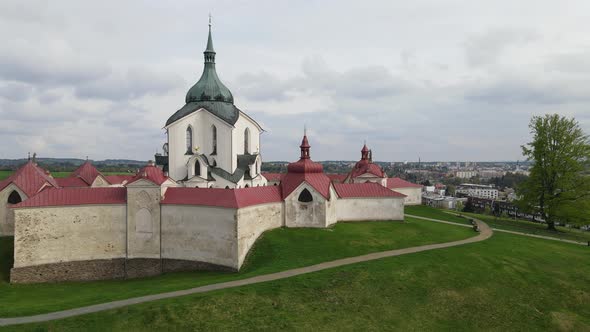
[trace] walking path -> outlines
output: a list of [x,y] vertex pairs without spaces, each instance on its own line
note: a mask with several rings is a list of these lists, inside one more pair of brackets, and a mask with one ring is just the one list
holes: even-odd
[[[590,246],[587,242],[583,242],[572,240],[563,239],[555,237],[539,235],[534,234],[508,230],[495,228],[492,228],[493,231],[495,231],[513,234],[531,237],[550,240],[557,241],[574,244],[585,246]],[[406,216],[433,221],[438,221],[433,219],[415,216],[406,214]],[[448,214],[456,216],[462,217],[460,214],[452,213],[448,212]],[[445,222],[446,223],[458,225],[464,225],[457,223],[449,222]],[[472,219],[477,220],[471,217],[468,217]],[[439,220],[438,222],[443,222]],[[468,226],[467,224],[463,226]]]
[[[352,264],[401,255],[431,250],[452,247],[482,241],[491,237],[493,233],[492,229],[482,221],[476,220],[480,231],[478,235],[467,239],[444,243],[419,246],[374,253],[327,262],[301,268],[293,269],[280,272],[227,282],[208,285],[185,290],[176,291],[139,297],[55,312],[31,316],[11,318],[0,318],[0,326],[4,326],[20,324],[42,322],[98,312],[153,301],[230,288],[277,280]],[[420,218],[438,222],[447,223],[443,221],[434,219]],[[456,225],[461,225],[454,223],[450,223]],[[469,227],[469,225],[462,225]]]

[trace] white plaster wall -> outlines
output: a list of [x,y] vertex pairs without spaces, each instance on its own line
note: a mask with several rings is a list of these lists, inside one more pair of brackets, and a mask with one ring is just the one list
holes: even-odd
[[422,198],[422,188],[418,187],[410,187],[406,188],[392,188],[391,190],[401,193],[407,196],[404,198],[405,205],[417,205],[421,204]]
[[60,262],[105,259],[124,258],[126,245],[125,232],[126,205],[86,205],[71,207],[50,207],[14,209],[16,222],[15,233],[15,267],[21,267]]
[[12,210],[8,206],[7,202],[10,195],[13,191],[17,191],[21,197],[22,201],[26,201],[27,197],[16,185],[10,184],[0,192],[0,236],[10,236],[14,235],[14,214]]
[[[192,155],[186,155],[186,131],[189,125],[193,128],[193,147],[199,147],[199,153],[206,155],[210,163],[214,158],[219,166],[232,174],[235,167],[232,163],[232,135],[233,127],[205,110],[201,109],[179,120],[167,127],[168,131],[169,155],[169,176],[177,181],[185,178],[188,174],[188,169],[187,164]],[[217,129],[217,155],[211,155],[212,151],[212,125],[215,125]]]
[[238,259],[236,209],[199,206],[169,205],[162,205],[162,258],[171,259],[187,260],[210,263],[239,269]]
[[338,199],[337,204],[337,215],[338,221],[361,221],[384,220],[403,220],[404,216],[404,207],[402,198],[347,198],[345,199]]
[[[300,186],[289,195],[284,201],[285,207],[284,213],[285,217],[285,227],[326,227],[326,199],[312,187],[304,181]],[[314,201],[307,203],[297,201],[300,194],[306,187],[312,195]]]
[[277,228],[282,226],[283,216],[283,205],[282,202],[259,205],[238,209],[237,214],[237,218],[238,222],[237,226],[238,240],[238,266],[241,267],[249,251],[261,234],[266,231],[272,229]]

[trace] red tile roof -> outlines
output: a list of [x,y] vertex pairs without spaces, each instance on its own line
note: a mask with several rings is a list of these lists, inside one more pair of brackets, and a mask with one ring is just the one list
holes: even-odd
[[41,192],[37,195],[11,207],[15,208],[32,207],[57,206],[88,205],[119,204],[126,204],[126,188],[50,188]]
[[122,184],[126,181],[127,182],[131,181],[135,176],[136,175],[108,175],[104,178],[111,184]]
[[361,175],[366,174],[371,174],[378,177],[384,177],[386,176],[381,167],[367,160],[363,159],[356,163],[349,175],[350,178],[353,179]]
[[159,168],[151,164],[146,166],[137,173],[129,182],[129,184],[137,181],[143,179],[153,182],[155,184],[160,185],[168,179],[168,177],[164,175],[163,171]]
[[269,181],[280,181],[285,174],[286,173],[262,173],[263,176]]
[[331,180],[326,174],[322,173],[287,173],[283,178],[281,182],[282,192],[283,197],[289,196],[301,183],[306,182],[317,191],[324,197],[329,200],[330,196],[330,192],[329,189],[331,184]]
[[398,197],[402,198],[407,196],[384,187],[377,183],[370,183],[342,184],[334,184],[334,187],[339,197],[343,198],[362,197]]
[[59,187],[58,183],[51,177],[49,173],[41,168],[31,161],[29,161],[6,179],[0,182],[0,191],[2,190],[12,183],[25,193],[29,198],[33,196],[43,188],[46,184],[53,187]]
[[347,178],[347,174],[326,174],[330,179],[333,183],[343,183],[346,178]]
[[397,178],[388,178],[387,181],[387,187],[391,189],[398,188],[408,188],[412,187],[416,188],[420,188],[423,186],[418,184],[412,183],[396,177]]
[[68,177],[66,178],[57,178],[55,179],[59,186],[62,187],[67,188],[76,187],[80,188],[89,187],[90,185],[79,177]]
[[212,206],[230,208],[241,208],[255,205],[278,202],[282,201],[279,188],[275,186],[266,186],[264,187],[256,187],[237,189],[199,188],[168,188],[161,204],[181,205]]
[[94,181],[101,173],[88,161],[86,161],[69,176],[71,178],[79,178],[81,179],[89,185],[91,185]]

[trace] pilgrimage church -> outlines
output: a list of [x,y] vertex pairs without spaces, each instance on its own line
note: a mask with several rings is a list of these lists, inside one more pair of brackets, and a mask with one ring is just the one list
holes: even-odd
[[420,204],[421,186],[396,178],[389,178],[378,165],[372,162],[372,155],[366,144],[361,151],[361,158],[346,175],[325,174],[322,165],[311,160],[311,143],[304,133],[299,149],[299,159],[289,164],[285,174],[261,173],[261,126],[252,118],[235,106],[232,93],[221,81],[216,73],[215,54],[210,26],[204,57],[204,68],[200,79],[188,90],[184,105],[169,118],[165,125],[167,136],[163,155],[156,155],[156,162],[150,162],[134,175],[103,176],[88,160],[67,178],[55,178],[31,159],[7,179],[0,181],[0,236],[14,236],[14,264],[10,276],[12,283],[27,283],[119,279],[152,276],[170,271],[207,270],[239,271],[246,259],[248,252],[263,232],[280,227],[328,227],[340,221],[404,220],[404,204]]

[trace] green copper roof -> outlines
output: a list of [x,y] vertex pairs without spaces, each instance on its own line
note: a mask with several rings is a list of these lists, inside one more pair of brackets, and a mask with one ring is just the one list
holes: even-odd
[[186,103],[202,101],[215,101],[231,103],[233,104],[233,96],[229,90],[220,80],[216,72],[215,63],[215,52],[213,48],[213,44],[211,34],[211,28],[209,28],[209,32],[207,46],[206,50],[204,52],[205,63],[202,75],[198,82],[188,91],[186,98]]
[[216,72],[215,63],[215,53],[212,40],[210,25],[206,50],[204,52],[204,67],[203,72],[199,80],[188,92],[185,100],[187,104],[171,116],[166,123],[166,126],[196,111],[201,108],[205,109],[231,125],[235,124],[239,116],[239,110],[233,104],[234,100],[231,92],[220,80]]
[[230,103],[211,101],[201,101],[197,102],[191,102],[186,104],[186,105],[176,112],[167,120],[166,125],[167,126],[180,119],[202,108],[206,109],[208,111],[229,124],[233,125],[237,122],[239,115],[240,110],[232,104]]

